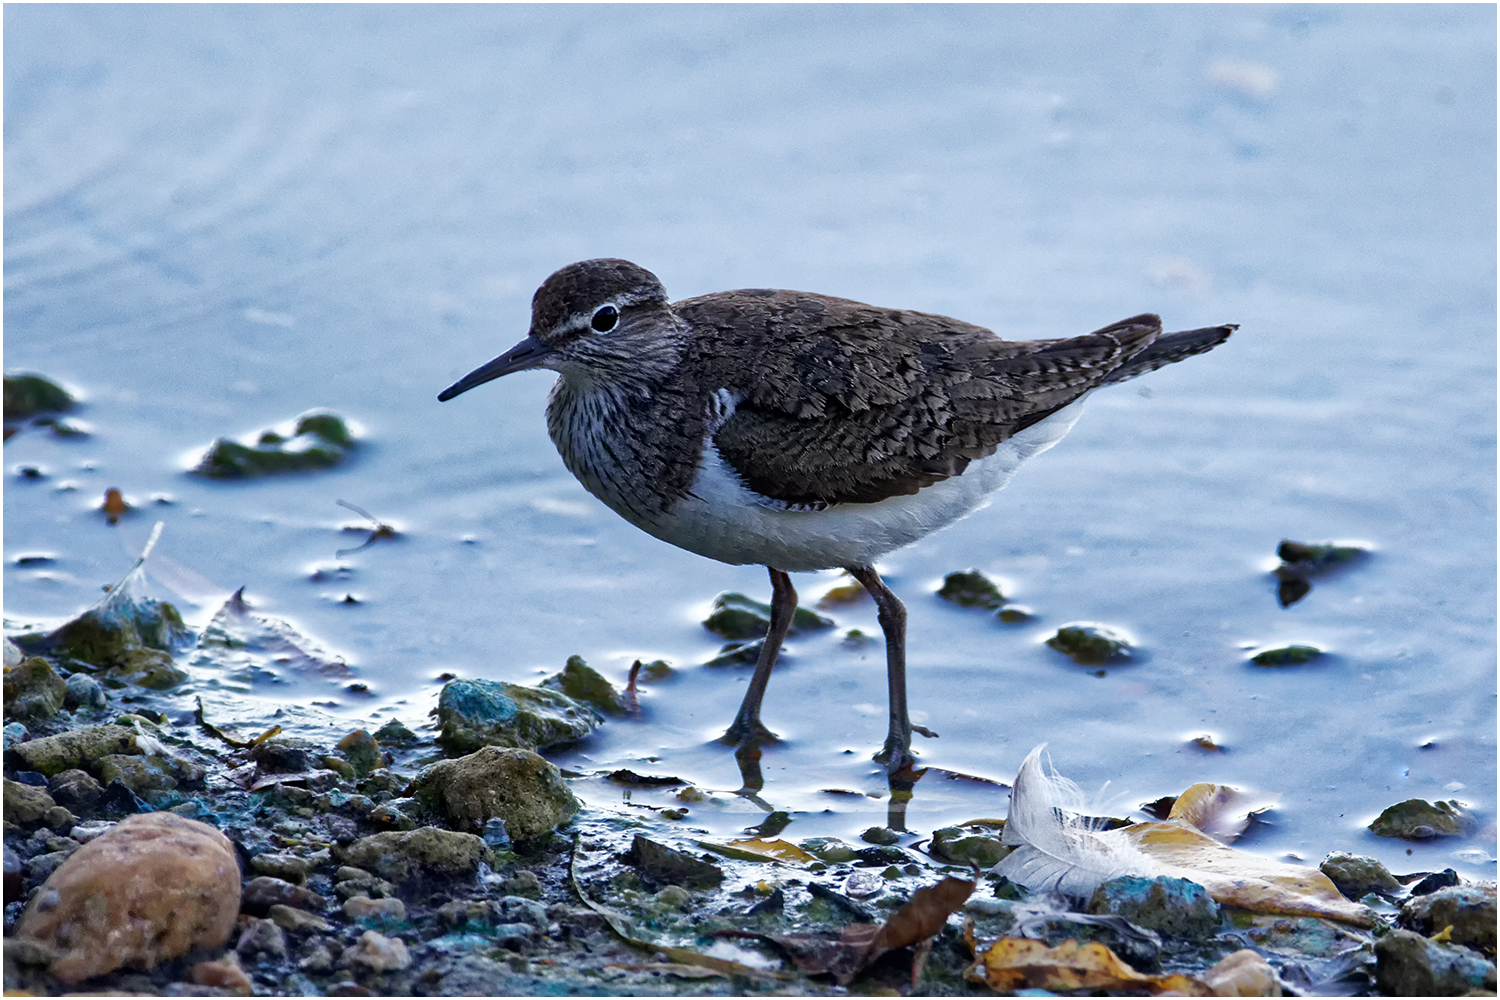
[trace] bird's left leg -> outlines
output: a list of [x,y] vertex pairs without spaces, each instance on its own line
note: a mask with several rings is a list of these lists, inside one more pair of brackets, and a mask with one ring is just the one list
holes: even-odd
[[[873,567],[847,567],[848,572],[858,580],[871,595],[877,605],[878,620],[886,638],[890,719],[888,735],[883,748],[874,758],[892,774],[914,766],[915,760],[910,750],[912,727],[908,712],[905,675],[905,635],[906,611],[899,599],[883,582]],[[923,735],[934,736],[930,731],[916,727]]]
[[789,575],[782,571],[768,567],[773,589],[769,627],[762,645],[755,670],[735,719],[722,738],[724,742],[741,745],[774,741],[776,737],[760,720],[761,703],[773,668],[797,607],[797,596]]

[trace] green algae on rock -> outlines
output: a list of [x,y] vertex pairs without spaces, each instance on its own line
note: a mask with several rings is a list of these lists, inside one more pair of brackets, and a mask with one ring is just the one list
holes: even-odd
[[1251,657],[1251,662],[1258,666],[1267,667],[1279,667],[1303,665],[1314,661],[1325,655],[1323,650],[1309,645],[1290,645],[1288,646],[1265,650]]
[[379,744],[367,731],[361,729],[354,731],[343,737],[336,746],[337,751],[342,754],[357,775],[362,776],[383,765],[384,761]]
[[1068,656],[1081,666],[1102,666],[1127,662],[1133,657],[1133,649],[1128,639],[1118,632],[1105,626],[1087,623],[1075,623],[1061,627],[1051,638],[1046,640],[1046,645]]
[[580,655],[569,656],[563,671],[542,681],[538,687],[559,691],[575,701],[589,706],[604,715],[621,716],[628,714],[628,705],[624,698],[608,680],[588,665]]
[[1002,844],[1004,820],[976,820],[962,825],[942,828],[934,831],[929,849],[932,856],[942,862],[963,865],[976,864],[984,869],[991,868],[1014,849]]
[[441,730],[436,742],[450,752],[469,753],[486,746],[515,747],[532,750],[574,742],[587,735],[602,722],[602,716],[561,693],[511,683],[484,679],[457,679],[446,684],[439,695],[437,713]]
[[[705,628],[723,638],[731,640],[749,640],[763,638],[768,631],[770,619],[770,606],[741,594],[732,592],[718,595],[714,600],[710,616],[702,622]],[[797,635],[832,628],[836,624],[833,620],[800,606],[794,613],[788,635]]]
[[976,569],[965,572],[954,572],[945,576],[942,586],[937,592],[938,597],[962,607],[975,607],[992,610],[1000,608],[1004,602],[1004,598],[998,586]]
[[1378,836],[1420,841],[1442,836],[1456,836],[1464,834],[1471,825],[1471,819],[1457,800],[1432,802],[1413,798],[1387,808],[1367,827]]
[[30,373],[18,373],[3,376],[3,416],[6,421],[19,421],[42,414],[68,412],[75,404],[75,400],[65,389],[43,376]]
[[129,754],[138,752],[135,729],[126,726],[111,724],[73,730],[16,744],[10,749],[26,764],[27,769],[50,775],[77,768],[87,768],[100,758],[112,754]]
[[328,411],[311,411],[297,418],[290,438],[269,429],[261,433],[253,447],[225,438],[216,439],[194,470],[197,474],[216,479],[237,479],[329,468],[342,463],[356,447],[356,441],[342,418]]
[[31,657],[14,667],[6,667],[4,674],[4,708],[7,717],[22,720],[41,720],[53,717],[64,707],[68,686],[49,661],[41,657]]
[[1402,886],[1378,859],[1342,852],[1332,852],[1320,864],[1320,869],[1343,895],[1352,900],[1360,900],[1372,892],[1385,895],[1401,894]]
[[457,828],[478,833],[493,818],[503,819],[507,833],[522,850],[533,850],[545,843],[555,828],[571,820],[581,806],[556,767],[530,750],[490,746],[458,759],[439,762],[421,770],[413,783],[417,800],[433,812],[445,817]]

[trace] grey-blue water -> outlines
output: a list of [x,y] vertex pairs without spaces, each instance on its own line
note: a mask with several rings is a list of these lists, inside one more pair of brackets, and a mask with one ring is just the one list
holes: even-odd
[[[732,717],[749,670],[701,667],[719,645],[699,624],[716,592],[769,593],[762,569],[717,565],[655,541],[607,512],[565,472],[543,429],[547,374],[515,375],[440,406],[436,392],[526,334],[531,291],[558,265],[593,256],[626,256],[657,272],[674,298],[746,286],[791,287],[952,315],[1022,339],[1076,334],[1151,309],[1173,329],[1236,321],[1242,329],[1221,349],[1092,397],[1075,431],[974,517],[892,556],[880,566],[908,606],[913,716],[942,737],[918,742],[925,764],[1005,781],[1031,746],[1048,741],[1057,768],[1124,810],[1206,779],[1281,798],[1255,849],[1314,861],[1335,848],[1378,855],[1394,868],[1494,877],[1496,761],[1495,581],[1496,11],[1490,6],[654,7],[57,5],[5,9],[5,367],[47,372],[82,393],[87,439],[27,430],[5,444],[5,615],[16,624],[74,615],[124,572],[157,518],[166,522],[150,585],[200,625],[233,589],[346,657],[373,696],[294,678],[265,687],[266,704],[317,699],[353,727],[391,716],[422,724],[444,672],[529,682],[578,653],[618,683],[634,658],[671,660],[676,674],[643,694],[644,712],[553,758],[582,772],[624,766],[733,791],[741,781],[730,752],[710,741]],[[855,832],[884,818],[885,802],[820,792],[885,789],[869,757],[884,736],[885,686],[881,647],[845,643],[848,628],[878,634],[869,603],[834,610],[839,630],[792,644],[771,685],[764,717],[785,741],[766,750],[764,803],[803,811],[786,835]],[[185,473],[216,435],[248,436],[314,407],[332,407],[361,426],[360,456],[339,470],[224,485]],[[1283,610],[1268,572],[1279,540],[1364,542],[1374,556]],[[1465,800],[1482,820],[1475,836],[1416,846],[1376,839],[1363,828],[1383,807],[1410,797]],[[1094,620],[1130,632],[1145,655],[1099,678],[1041,644],[1059,625]],[[915,831],[1005,810],[1003,790],[948,780],[919,783],[906,822]],[[1038,617],[1014,627],[932,596],[945,572],[982,568]],[[1320,664],[1275,670],[1248,665],[1250,651],[1291,641],[1331,650]],[[722,831],[759,820],[763,806],[727,795],[689,820]],[[400,528],[402,538],[337,557],[359,541],[343,498]],[[140,508],[114,527],[95,510],[111,486]],[[836,581],[827,574],[796,578],[808,604]],[[584,781],[583,794],[606,806],[621,793]]]

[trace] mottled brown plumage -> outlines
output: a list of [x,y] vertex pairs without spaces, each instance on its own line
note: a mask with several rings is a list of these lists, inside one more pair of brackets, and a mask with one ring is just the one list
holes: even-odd
[[1054,340],[1004,341],[985,328],[946,317],[802,292],[760,289],[715,293],[670,304],[657,277],[629,261],[606,259],[571,264],[549,277],[535,294],[530,335],[516,347],[443,391],[442,400],[509,372],[539,367],[559,372],[547,409],[548,430],[568,467],[593,494],[633,523],[672,543],[726,562],[767,564],[774,589],[772,624],[742,708],[727,736],[743,744],[771,738],[759,719],[760,701],[797,598],[785,571],[844,566],[875,596],[887,642],[892,726],[881,758],[893,771],[912,763],[904,681],[904,609],[871,568],[875,558],[964,515],[1006,482],[1020,462],[1056,443],[1076,415],[1075,402],[1094,389],[1213,348],[1235,329],[1225,325],[1163,336],[1157,316],[1143,314],[1083,336]]

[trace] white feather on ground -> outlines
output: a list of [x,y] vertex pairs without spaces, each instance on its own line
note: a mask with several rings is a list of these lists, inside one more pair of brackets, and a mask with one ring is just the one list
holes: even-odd
[[1032,891],[1054,891],[1072,895],[1087,895],[1104,882],[1125,875],[1155,876],[1163,867],[1139,850],[1124,832],[1097,830],[1081,814],[1083,795],[1075,783],[1056,774],[1045,775],[1039,760],[1045,744],[1036,747],[1023,761],[1011,791],[1011,802],[1002,842],[1017,848],[991,870]]

